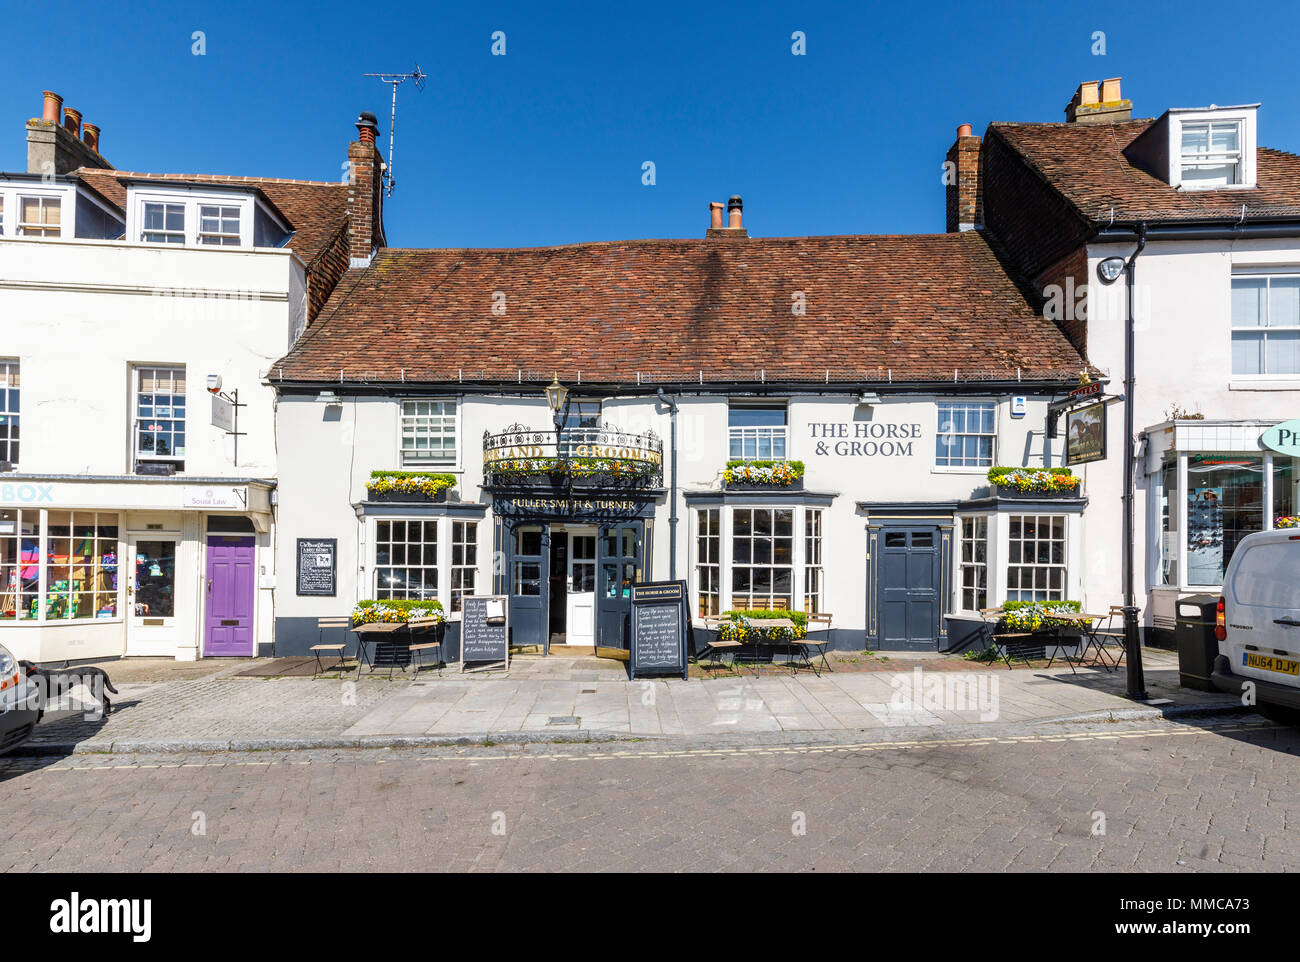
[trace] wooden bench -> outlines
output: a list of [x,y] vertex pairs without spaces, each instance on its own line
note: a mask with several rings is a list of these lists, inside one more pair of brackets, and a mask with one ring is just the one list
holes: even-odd
[[442,660],[440,655],[441,641],[415,641],[415,632],[433,629],[443,624],[442,619],[431,617],[421,617],[410,619],[406,624],[412,635],[412,642],[409,647],[410,655],[410,663],[416,675],[422,667],[427,667],[423,662],[423,652],[434,651],[439,652],[439,659],[436,666],[441,674]]
[[342,617],[326,617],[317,619],[318,633],[318,644],[309,648],[316,660],[316,669],[312,678],[317,677],[325,670],[321,659],[323,654],[330,653],[337,657],[338,665],[331,667],[341,667],[342,663],[347,660],[346,643],[334,644],[328,644],[324,642],[324,633],[329,630],[338,629],[348,630],[351,626],[351,619],[349,615]]

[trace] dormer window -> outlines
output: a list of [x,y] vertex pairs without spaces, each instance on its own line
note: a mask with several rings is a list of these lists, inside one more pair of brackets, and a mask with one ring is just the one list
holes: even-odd
[[199,243],[218,246],[238,246],[240,242],[240,211],[239,207],[200,205]]
[[184,244],[186,239],[185,230],[185,208],[184,204],[156,203],[146,202],[144,206],[144,228],[141,239],[147,243],[165,243]]
[[18,234],[23,236],[54,237],[61,237],[61,199],[57,197],[33,196],[19,196],[19,211]]
[[1242,120],[1221,122],[1184,122],[1181,126],[1181,182],[1188,187],[1219,187],[1243,184],[1241,158]]

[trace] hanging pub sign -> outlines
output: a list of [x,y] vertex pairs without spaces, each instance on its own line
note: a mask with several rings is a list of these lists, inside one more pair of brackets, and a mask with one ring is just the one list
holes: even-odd
[[336,595],[337,539],[325,539],[297,538],[297,595],[302,596],[317,596],[332,597]]
[[1261,436],[1260,441],[1263,446],[1278,453],[1292,457],[1300,457],[1300,419],[1294,419],[1268,428]]
[[686,582],[682,581],[634,583],[632,587],[632,634],[630,646],[629,678],[680,674],[683,679],[688,678],[688,638],[690,627],[687,606]]
[[1070,410],[1067,414],[1066,452],[1065,463],[1070,466],[1106,459],[1106,404],[1101,402]]
[[508,599],[504,596],[475,596],[462,597],[461,644],[461,672],[499,668],[508,670],[509,654]]

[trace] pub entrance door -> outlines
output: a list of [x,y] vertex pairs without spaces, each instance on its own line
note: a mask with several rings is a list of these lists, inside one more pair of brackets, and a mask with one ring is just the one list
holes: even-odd
[[643,579],[644,557],[644,521],[632,521],[602,525],[597,540],[596,617],[596,655],[627,661],[630,656],[629,644],[632,584]]
[[515,645],[545,645],[549,624],[548,595],[550,559],[549,525],[539,523],[515,525],[510,535],[512,540],[511,549],[510,568],[507,573],[509,601],[510,644]]

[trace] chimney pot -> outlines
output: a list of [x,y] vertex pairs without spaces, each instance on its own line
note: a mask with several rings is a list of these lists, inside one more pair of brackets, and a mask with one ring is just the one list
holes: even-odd
[[1078,100],[1081,105],[1093,105],[1098,103],[1100,99],[1099,94],[1099,82],[1085,82],[1080,84],[1077,92]]
[[1122,98],[1120,77],[1097,81],[1081,83],[1065,110],[1067,121],[1073,123],[1098,123],[1130,120],[1132,113],[1132,103]]
[[64,127],[75,137],[79,138],[81,125],[81,112],[70,107],[64,107]]
[[710,216],[710,229],[716,230],[723,228],[723,213],[724,205],[720,202],[712,202],[709,204]]
[[360,143],[375,145],[378,128],[377,120],[374,114],[368,111],[364,111],[360,114],[356,124],[359,134]]
[[92,150],[99,153],[100,129],[97,125],[86,123],[83,126],[83,142]]
[[740,195],[732,195],[729,199],[727,206],[728,214],[728,227],[732,229],[742,229],[742,220],[743,204]]
[[972,136],[972,125],[968,123],[960,125],[957,129],[957,135],[959,138]]
[[1106,79],[1101,82],[1101,91],[1100,98],[1101,102],[1108,103],[1121,100],[1121,79],[1120,77]]
[[42,120],[47,123],[58,124],[63,101],[63,97],[52,91],[47,90],[42,92],[44,97],[43,106],[43,113]]

